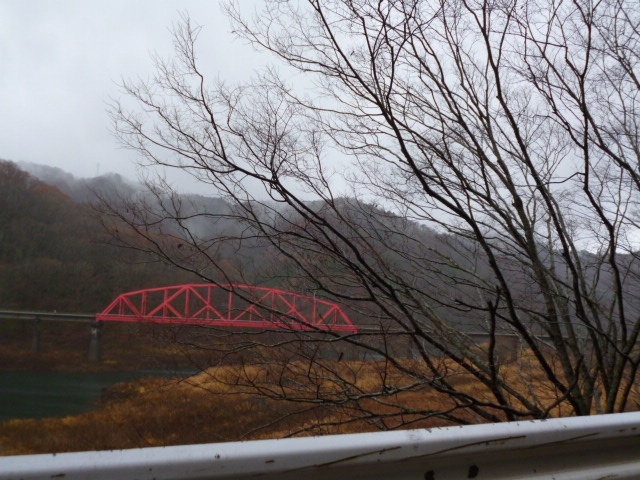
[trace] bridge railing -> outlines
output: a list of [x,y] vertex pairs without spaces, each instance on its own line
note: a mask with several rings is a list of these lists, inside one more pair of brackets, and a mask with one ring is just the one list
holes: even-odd
[[15,320],[34,320],[48,321],[75,322],[86,323],[95,321],[95,314],[60,313],[54,312],[30,311],[0,310],[0,319]]
[[0,480],[61,478],[65,480],[88,479],[152,480],[237,479],[369,479],[422,479],[429,480],[452,479],[579,479],[583,480],[640,478],[640,412],[587,417],[580,417],[432,429],[229,443],[45,455],[0,457]]

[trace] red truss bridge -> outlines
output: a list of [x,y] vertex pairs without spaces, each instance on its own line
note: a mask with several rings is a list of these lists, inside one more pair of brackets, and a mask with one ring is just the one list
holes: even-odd
[[191,324],[243,328],[255,328],[302,331],[331,331],[357,333],[358,329],[338,304],[306,295],[270,288],[242,285],[188,284],[148,289],[121,294],[101,313],[96,315],[96,321],[143,322],[150,322],[172,324]]

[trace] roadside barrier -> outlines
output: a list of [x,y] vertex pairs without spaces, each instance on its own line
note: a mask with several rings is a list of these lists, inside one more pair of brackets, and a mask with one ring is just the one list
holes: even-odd
[[617,414],[441,428],[329,436],[122,450],[4,457],[0,457],[0,480],[18,479],[111,480],[256,479],[266,480],[279,479],[398,479],[430,480],[455,479],[574,479],[591,480],[607,478],[624,479],[640,478],[640,412]]

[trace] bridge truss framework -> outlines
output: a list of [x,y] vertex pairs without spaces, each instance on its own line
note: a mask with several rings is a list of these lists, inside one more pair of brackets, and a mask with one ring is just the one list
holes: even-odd
[[96,321],[139,322],[150,322],[168,324],[182,324],[207,325],[223,327],[272,329],[296,331],[327,331],[357,333],[359,329],[338,304],[311,296],[273,288],[231,284],[187,284],[147,289],[120,294],[104,311],[96,315]]

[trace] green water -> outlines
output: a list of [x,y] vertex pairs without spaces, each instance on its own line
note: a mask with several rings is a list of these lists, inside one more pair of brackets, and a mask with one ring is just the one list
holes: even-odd
[[0,421],[16,418],[42,418],[55,416],[59,417],[88,411],[94,408],[94,403],[106,387],[115,383],[153,376],[171,376],[179,374],[186,377],[187,372],[150,371],[138,372],[70,373],[66,372],[0,372]]

